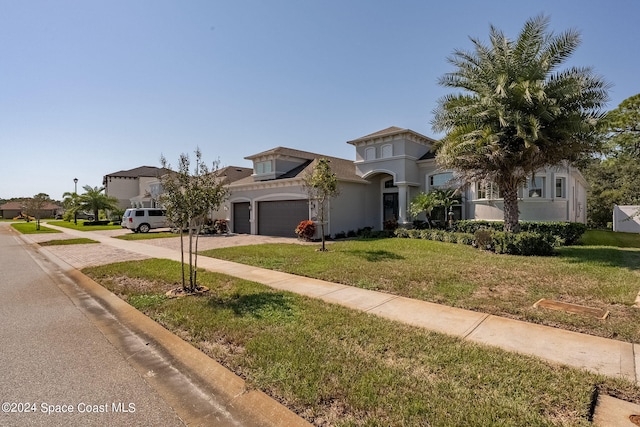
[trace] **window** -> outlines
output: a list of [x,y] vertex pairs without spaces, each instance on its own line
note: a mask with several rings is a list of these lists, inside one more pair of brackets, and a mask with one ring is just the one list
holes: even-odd
[[534,198],[541,198],[546,197],[545,191],[545,187],[546,177],[536,177],[534,178],[530,178],[528,184],[528,193],[529,197]]
[[484,181],[476,183],[476,199],[495,199],[502,198],[497,184]]
[[562,177],[555,179],[555,197],[558,198],[566,198],[566,186],[565,181],[566,183],[566,178]]
[[375,147],[369,147],[365,149],[365,160],[374,160],[375,158]]
[[270,173],[272,172],[271,161],[262,161],[264,162],[260,162],[256,163],[256,174],[263,174]]
[[384,182],[384,188],[395,188],[396,186],[394,183],[393,179],[391,179]]
[[394,156],[393,155],[393,148],[391,144],[386,144],[388,145],[384,145],[381,147],[382,153],[382,158],[386,158]]
[[429,186],[432,187],[444,187],[448,185],[453,178],[453,173],[449,172],[445,172],[447,173],[441,173],[429,176]]

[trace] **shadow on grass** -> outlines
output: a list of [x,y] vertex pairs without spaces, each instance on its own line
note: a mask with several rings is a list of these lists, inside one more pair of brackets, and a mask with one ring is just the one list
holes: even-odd
[[609,247],[582,247],[574,246],[562,248],[560,252],[561,257],[573,263],[589,263],[607,266],[626,268],[630,270],[640,270],[640,250]]
[[276,318],[280,319],[294,316],[294,306],[290,297],[282,294],[266,292],[260,292],[258,293],[238,296],[231,299],[215,299],[211,300],[210,305],[214,305],[220,307],[230,308],[237,317],[252,317],[258,319],[271,319]]
[[405,259],[404,257],[395,253],[385,250],[347,250],[346,253],[355,255],[364,259],[370,262],[378,262],[388,260],[400,260]]

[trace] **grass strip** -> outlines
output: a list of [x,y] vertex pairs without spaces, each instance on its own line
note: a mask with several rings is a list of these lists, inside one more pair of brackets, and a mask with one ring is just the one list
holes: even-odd
[[135,233],[131,232],[133,233],[126,234],[119,236],[114,237],[123,240],[148,240],[153,239],[164,238],[179,237],[179,234],[170,232],[157,232],[139,233]]
[[49,228],[43,225],[40,225],[40,229],[38,230],[35,222],[21,222],[19,223],[12,223],[11,226],[18,231],[23,234],[29,234],[52,233],[60,233],[60,231]]
[[639,400],[640,390],[628,382],[606,378],[575,369],[551,365],[537,359],[471,343],[452,337],[401,324],[294,294],[276,291],[262,285],[215,273],[199,272],[200,284],[212,289],[208,296],[167,299],[163,293],[180,282],[180,263],[154,259],[88,268],[83,271],[134,306],[196,346],[247,380],[249,385],[263,390],[315,424],[343,426],[433,425],[446,426],[471,425],[555,425],[588,426],[592,395],[595,387],[631,399]]
[[93,225],[89,226],[84,224],[87,220],[78,220],[77,225],[72,221],[61,221],[48,221],[49,224],[70,229],[82,231],[92,231],[111,230],[115,230],[123,228],[119,225]]
[[[567,329],[604,337],[640,343],[640,310],[633,306],[640,287],[640,249],[597,246],[580,246],[561,248],[557,257],[526,257],[494,254],[467,246],[426,240],[391,238],[334,242],[329,245],[329,252],[318,252],[314,245],[272,244],[225,248],[202,251],[203,255],[319,279],[393,294]],[[583,316],[534,308],[532,304],[543,298],[608,310],[611,314],[605,321]]]
[[52,246],[69,245],[84,244],[88,244],[99,243],[99,242],[91,239],[85,238],[75,238],[73,239],[55,240],[40,242],[39,245],[44,246]]

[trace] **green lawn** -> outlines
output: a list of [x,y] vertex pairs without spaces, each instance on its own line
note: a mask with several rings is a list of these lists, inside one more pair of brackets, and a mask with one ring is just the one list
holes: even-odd
[[151,231],[147,233],[132,233],[134,232],[115,237],[122,240],[145,240],[161,238],[179,237],[179,234],[170,232],[160,231]]
[[[345,241],[331,243],[327,253],[316,252],[316,246],[287,245],[277,244],[227,248],[204,251],[204,255],[389,293],[578,331],[595,335],[640,343],[640,309],[632,306],[640,289],[640,249],[633,247],[597,246],[578,246],[562,248],[556,257],[524,257],[495,254],[478,250],[468,246],[423,240],[389,238],[391,239]],[[543,309],[535,309],[532,305],[542,297],[609,310],[611,315],[605,320]],[[604,239],[595,235],[587,234],[586,239]]]
[[623,248],[640,248],[640,234],[636,233],[625,233],[602,230],[588,230],[583,236],[581,240],[583,245],[594,246],[611,246]]
[[23,234],[27,234],[50,233],[59,233],[60,231],[49,228],[41,224],[39,230],[37,230],[36,222],[17,222],[10,225],[18,231]]
[[[199,274],[200,283],[212,289],[208,296],[168,299],[163,294],[181,281],[179,263],[155,259],[90,268],[82,270],[104,286],[247,380],[249,385],[265,391],[316,425],[357,426],[438,426],[483,425],[588,426],[594,388],[640,403],[640,389],[627,382],[609,379],[574,369],[555,366],[533,358],[486,347],[294,294],[276,291],[263,285],[205,271]],[[395,262],[408,259],[410,253],[377,241],[343,248],[341,254],[357,264]],[[331,257],[339,248],[332,246]]]
[[49,221],[50,224],[53,225],[66,228],[83,231],[91,231],[110,230],[114,230],[122,228],[120,225],[98,225],[85,226],[84,223],[88,221],[82,220],[78,220],[77,225],[72,221],[64,221],[60,220],[58,221]]
[[40,242],[39,245],[44,246],[52,246],[67,245],[84,244],[88,244],[99,243],[99,242],[91,239],[85,238],[75,238],[73,239],[55,240]]

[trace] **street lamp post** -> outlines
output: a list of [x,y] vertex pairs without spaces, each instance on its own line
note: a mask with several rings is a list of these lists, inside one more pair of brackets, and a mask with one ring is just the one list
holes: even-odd
[[[78,178],[75,178],[73,179],[74,183],[74,202],[78,203],[77,202],[77,188]],[[74,209],[74,224],[77,225],[77,206],[75,206]]]

